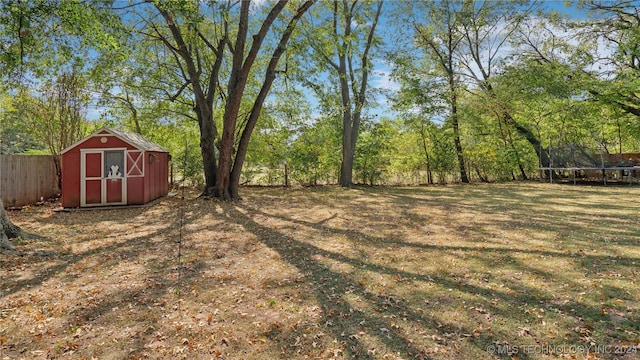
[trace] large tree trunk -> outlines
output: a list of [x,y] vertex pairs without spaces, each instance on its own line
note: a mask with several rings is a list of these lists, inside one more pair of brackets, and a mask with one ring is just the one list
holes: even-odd
[[343,187],[352,187],[352,176],[354,156],[355,151],[352,145],[353,141],[352,136],[352,129],[351,110],[345,107],[343,118],[342,145],[342,155],[340,172],[339,185]]
[[[340,172],[339,185],[347,188],[352,186],[354,158],[362,112],[364,106],[369,73],[371,71],[369,63],[369,52],[373,44],[375,30],[382,10],[383,0],[377,3],[376,12],[369,30],[365,47],[360,59],[361,63],[361,79],[358,90],[355,73],[352,63],[352,54],[349,48],[348,41],[344,41],[338,50],[338,64],[333,66],[338,71],[343,111],[342,146],[342,156]],[[345,24],[344,37],[349,38],[352,34],[352,23],[356,1],[352,2],[350,9],[345,15]],[[334,0],[334,33],[339,39],[338,28],[338,2]],[[349,93],[353,92],[353,100]]]
[[209,196],[215,195],[218,165],[216,160],[215,141],[217,137],[217,129],[213,120],[213,104],[218,82],[218,74],[221,67],[225,41],[227,37],[226,28],[219,42],[217,48],[210,44],[216,58],[208,78],[207,85],[203,87],[200,81],[202,73],[197,62],[197,56],[187,44],[178,23],[174,19],[174,15],[159,2],[155,6],[166,21],[177,46],[171,45],[166,37],[160,40],[173,52],[176,57],[183,59],[186,72],[183,72],[184,81],[191,84],[194,95],[195,107],[200,133],[200,143],[205,179],[205,189],[202,195]]
[[354,152],[350,144],[350,135],[346,135],[346,133],[343,133],[342,150],[342,158],[340,172],[339,185],[347,188],[352,186],[352,176],[354,156]]
[[[339,54],[339,64],[338,69],[342,106],[342,154],[339,183],[342,187],[352,187],[352,175],[354,152],[352,149],[352,129],[353,125],[352,112],[352,106],[349,83],[348,84],[347,53],[347,45],[346,42],[342,44],[342,48]],[[351,23],[351,18],[347,16],[347,21],[345,33],[348,37],[350,35]],[[334,16],[337,16],[337,0],[334,4]]]
[[[235,141],[235,133],[237,129],[237,120],[248,77],[263,42],[267,36],[270,28],[287,3],[287,0],[280,0],[273,7],[262,24],[257,34],[253,35],[253,40],[245,58],[245,46],[249,29],[249,13],[250,5],[248,1],[241,2],[241,6],[236,41],[233,47],[233,52],[231,72],[227,86],[228,92],[223,115],[223,126],[216,182],[216,196],[222,200],[233,200],[238,198],[237,188],[232,178],[232,172],[234,164],[234,156],[238,151],[234,149]],[[240,170],[244,159],[243,153],[238,164]],[[248,135],[250,135],[255,124],[251,124]],[[259,116],[261,105],[255,114]]]
[[281,37],[277,47],[274,51],[267,68],[264,81],[260,91],[254,102],[249,118],[241,136],[230,176],[229,191],[232,199],[239,199],[239,188],[241,172],[247,153],[251,136],[261,113],[264,102],[276,77],[276,68],[281,57],[287,48],[287,44],[292,34],[297,22],[310,7],[314,4],[316,0],[308,0],[301,6],[291,19]]
[[[454,139],[454,143],[456,151],[461,182],[466,183],[470,182],[466,171],[466,167],[464,158],[464,154],[461,142],[459,125],[459,121],[457,105],[457,97],[458,85],[456,79],[454,59],[454,51],[459,40],[454,39],[453,27],[450,24],[447,36],[447,47],[446,58],[440,55],[442,65],[446,72],[450,95],[450,113],[452,124]],[[431,45],[435,49],[437,45]]]
[[[235,42],[229,37],[229,17],[222,21],[222,33],[217,45],[210,41],[196,28],[183,24],[190,31],[195,30],[196,34],[216,56],[206,87],[201,85],[202,66],[200,55],[182,34],[182,22],[175,21],[176,16],[168,2],[157,2],[155,6],[165,20],[170,31],[175,45],[156,30],[160,40],[172,52],[180,64],[180,58],[184,63],[179,65],[186,83],[191,84],[195,98],[195,107],[200,127],[200,144],[202,153],[206,184],[204,196],[228,200],[239,199],[238,190],[240,174],[246,155],[249,140],[276,73],[276,66],[280,57],[286,49],[286,45],[297,21],[311,6],[317,0],[307,0],[294,15],[282,36],[278,47],[274,52],[266,74],[266,79],[254,106],[240,140],[237,144],[235,137],[238,131],[238,118],[247,82],[264,40],[268,37],[271,26],[277,19],[289,0],[278,0],[272,7],[257,33],[251,36],[252,41],[249,47],[247,40],[250,29],[250,16],[251,2],[241,0]],[[229,49],[232,55],[229,77],[226,87],[226,94],[221,135],[218,143],[218,132],[212,118],[214,98],[220,85],[218,76],[222,65],[225,49]]]
[[[457,108],[457,99],[456,90],[457,92],[453,71],[448,71],[449,90],[451,93],[451,100],[450,107],[452,124],[454,136],[454,141],[458,162],[461,182],[466,183],[470,182],[467,175],[464,157],[460,136],[459,122]],[[453,59],[451,55],[449,59],[449,64],[453,64]],[[451,65],[450,69],[452,69]]]
[[215,139],[216,137],[211,110],[206,104],[201,104],[197,107],[200,135],[200,141],[201,155],[203,160],[203,164],[205,179],[205,189],[202,195],[209,196],[213,196],[216,184],[216,179],[217,165],[215,149]]
[[469,179],[467,175],[466,168],[462,146],[460,136],[459,124],[457,110],[456,100],[453,100],[451,112],[452,118],[452,123],[454,135],[454,142],[456,150],[459,167],[461,182],[466,183],[470,183]]
[[0,250],[13,249],[13,247],[9,240],[10,239],[24,236],[23,232],[18,226],[14,225],[8,217],[4,209],[3,203],[0,197]]

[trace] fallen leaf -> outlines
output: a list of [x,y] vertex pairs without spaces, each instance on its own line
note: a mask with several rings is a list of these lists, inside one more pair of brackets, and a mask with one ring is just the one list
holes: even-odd
[[519,327],[517,330],[517,334],[519,337],[523,337],[529,335],[530,335],[530,329],[527,327]]

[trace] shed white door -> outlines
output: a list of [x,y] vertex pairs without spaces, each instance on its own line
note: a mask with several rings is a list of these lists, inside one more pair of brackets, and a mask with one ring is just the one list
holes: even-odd
[[111,149],[107,150],[81,150],[81,207],[90,206],[117,205],[126,204],[126,175],[124,149]]

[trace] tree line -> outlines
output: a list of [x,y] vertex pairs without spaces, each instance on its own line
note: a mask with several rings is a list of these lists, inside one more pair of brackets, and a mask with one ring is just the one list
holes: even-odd
[[574,146],[589,152],[638,152],[640,147],[640,7],[632,1],[576,1],[567,9],[555,8],[545,1],[437,1],[301,0],[259,1],[84,1],[56,0],[2,1],[0,7],[0,36],[3,85],[0,94],[0,152],[46,151],[56,154],[92,130],[107,125],[138,132],[168,148],[182,173],[203,189],[203,195],[227,200],[240,198],[239,186],[246,183],[275,184],[410,184],[530,179],[541,175],[537,168],[551,165],[550,147]]

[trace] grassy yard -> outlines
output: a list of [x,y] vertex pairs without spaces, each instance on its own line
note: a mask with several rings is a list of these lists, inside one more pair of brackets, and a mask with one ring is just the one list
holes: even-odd
[[9,214],[15,223],[42,238],[16,244],[23,254],[0,255],[0,359],[63,358],[135,359],[154,358],[300,359],[307,358],[437,359],[548,358],[640,359],[640,187],[595,187],[528,183],[404,188],[375,187],[346,190],[335,187],[280,189],[242,189],[243,202],[225,203],[196,199],[197,192],[188,192],[184,210],[180,267],[177,256],[180,233],[180,197],[176,196],[149,207],[57,213],[41,206]]

